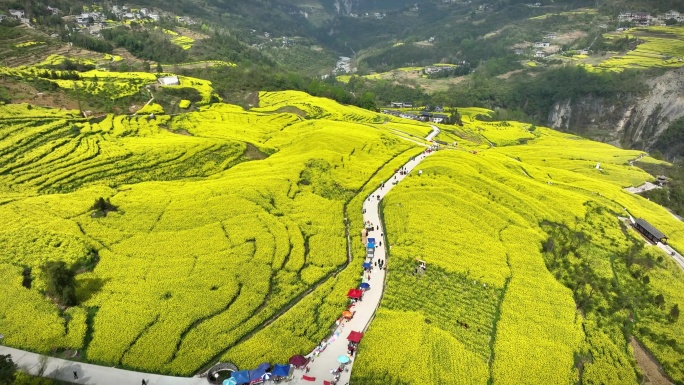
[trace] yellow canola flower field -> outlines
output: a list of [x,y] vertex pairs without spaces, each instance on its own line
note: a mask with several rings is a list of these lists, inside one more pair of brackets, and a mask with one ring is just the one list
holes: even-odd
[[[0,185],[0,220],[8,224],[0,233],[5,248],[0,256],[0,269],[7,278],[0,281],[2,293],[20,292],[21,309],[13,301],[0,305],[0,328],[7,331],[3,344],[44,352],[56,346],[85,349],[88,361],[157,372],[189,375],[222,354],[247,367],[262,354],[274,361],[285,361],[291,355],[309,351],[323,338],[346,303],[345,291],[358,283],[357,269],[345,269],[332,278],[347,262],[344,206],[385,163],[400,156],[403,163],[416,144],[393,137],[385,127],[346,121],[345,116],[359,116],[371,122],[376,114],[323,100],[329,119],[304,119],[290,112],[253,111],[218,103],[180,116],[108,116],[86,120],[68,112],[9,105],[0,108],[0,114],[13,119],[0,120],[0,167],[4,171]],[[37,276],[38,267],[47,260],[63,260],[70,265],[98,259],[95,269],[76,276],[79,306],[69,310],[68,323],[40,293],[41,279],[36,277],[32,290],[21,288],[22,266],[31,266]],[[103,217],[92,217],[90,207],[98,197],[106,197],[119,208]],[[314,105],[322,99],[299,94],[293,103]],[[315,285],[317,289],[290,309],[290,303]],[[86,319],[92,326],[91,341],[84,347]],[[266,342],[273,336],[284,338],[274,350]],[[272,95],[286,105],[290,94]],[[275,321],[265,330],[264,323],[274,317]],[[18,332],[37,329],[42,333]],[[311,325],[302,333],[301,324]]]
[[[307,353],[325,337],[347,303],[346,291],[359,283],[358,265],[366,250],[360,242],[361,208],[366,196],[423,147],[394,133],[396,129],[420,137],[429,127],[385,116],[298,92],[262,92],[260,106],[251,110],[216,102],[176,116],[107,116],[84,120],[77,112],[16,105],[0,106],[0,245],[0,293],[0,330],[6,330],[3,344],[46,353],[56,347],[82,350],[87,361],[175,375],[191,375],[215,360],[231,361],[246,369],[265,361],[284,362],[290,355]],[[412,174],[383,199],[382,208],[389,245],[388,278],[383,302],[358,351],[352,382],[370,385],[392,383],[421,384],[565,384],[579,381],[575,358],[592,357],[582,377],[586,383],[636,383],[634,364],[620,328],[609,328],[577,311],[572,291],[548,270],[546,244],[550,223],[593,232],[591,262],[603,280],[630,273],[617,271],[614,262],[631,245],[616,217],[626,212],[644,218],[670,236],[672,246],[684,249],[684,226],[658,205],[622,190],[652,177],[628,163],[642,152],[623,150],[556,131],[515,122],[485,122],[477,119],[491,110],[462,108],[463,127],[445,126],[437,139],[457,138],[458,146],[440,151],[421,162],[422,175]],[[636,334],[677,382],[684,378],[679,351],[662,343],[663,339],[683,345],[682,321],[667,323],[658,314],[638,311]],[[62,312],[40,293],[45,285],[38,268],[49,259],[96,267],[76,275],[79,305]],[[650,285],[665,296],[667,304],[684,303],[684,274],[656,249],[648,249],[658,266],[649,271]],[[119,209],[96,217],[90,208],[98,197],[108,198]],[[425,275],[415,274],[416,258],[428,262]],[[22,286],[25,269],[31,268],[32,288]],[[345,221],[350,224],[351,245],[347,245]],[[348,246],[354,257],[346,269]],[[612,316],[629,319],[625,309]]]
[[[93,95],[115,99],[134,95],[141,92],[144,87],[158,83],[156,74],[144,72],[112,72],[104,70],[92,70],[83,72],[52,70],[43,67],[57,65],[68,59],[59,55],[51,55],[42,62],[34,66],[25,66],[13,68],[5,67],[0,67],[0,74],[20,78],[40,78],[54,83],[61,88]],[[184,76],[178,76],[180,84],[176,86],[163,86],[174,88],[195,88],[203,98],[197,104],[202,105],[208,104],[213,101],[221,101],[214,91],[210,81],[202,79]],[[95,61],[80,58],[76,59],[68,58],[82,64],[95,65]],[[116,56],[110,59],[116,61]]]
[[[421,162],[422,175],[412,174],[384,198],[382,208],[390,250],[386,288],[380,309],[360,346],[351,381],[367,384],[402,383],[575,384],[579,379],[575,358],[592,356],[591,362],[586,361],[583,379],[586,383],[637,384],[636,365],[622,330],[598,324],[577,311],[573,292],[548,271],[542,246],[548,238],[545,223],[560,223],[574,229],[581,220],[592,235],[591,265],[608,280],[621,273],[614,259],[630,247],[625,231],[642,243],[635,231],[623,228],[615,216],[626,215],[625,208],[636,217],[643,217],[667,234],[675,248],[684,247],[684,226],[661,207],[622,189],[653,178],[628,162],[642,154],[540,127],[531,130],[522,123],[479,122],[475,116],[485,111],[463,113],[464,120],[463,130],[494,139],[491,132],[495,129],[497,145],[488,149],[439,151]],[[681,319],[673,324],[647,310],[637,310],[644,318],[636,334],[674,378],[683,378],[679,357],[666,341],[682,344]],[[648,272],[653,289],[665,295],[667,304],[683,303],[684,274],[661,250],[647,249],[660,264]],[[442,377],[445,359],[456,363],[451,376]],[[435,332],[440,332],[441,349],[430,349]],[[416,273],[417,259],[428,263],[425,274]],[[618,326],[631,315],[626,310],[618,318]],[[458,147],[468,147],[468,141],[461,140]]]
[[613,39],[627,37],[632,38],[636,37],[640,42],[635,49],[620,55],[614,56],[607,59],[595,66],[587,66],[592,70],[599,70],[622,71],[626,69],[635,68],[639,69],[655,67],[663,67],[668,68],[684,66],[684,27],[676,26],[662,27],[658,26],[633,29],[619,33],[611,33],[604,35],[607,39]]

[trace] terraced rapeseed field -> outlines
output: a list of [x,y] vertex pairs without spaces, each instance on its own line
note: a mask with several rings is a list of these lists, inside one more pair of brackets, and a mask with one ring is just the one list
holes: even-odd
[[[388,130],[342,120],[304,119],[292,113],[248,112],[236,106],[216,104],[178,117],[119,116],[85,119],[72,112],[13,105],[0,107],[0,165],[2,169],[0,219],[8,224],[0,233],[4,248],[0,258],[3,293],[14,293],[0,304],[0,324],[8,345],[46,352],[55,347],[81,349],[89,361],[150,371],[189,374],[222,355],[248,366],[260,354],[281,361],[312,348],[325,336],[345,302],[344,292],[359,279],[351,270],[329,279],[347,261],[343,207],[375,172],[398,155],[404,161],[415,144],[392,137]],[[68,265],[99,261],[93,271],[79,274],[77,295],[81,304],[66,318],[37,291],[44,286],[38,267],[47,260],[64,260]],[[328,116],[361,121],[381,120],[368,111],[325,103]],[[324,284],[261,333],[257,333],[265,321],[287,308],[292,300],[319,282]],[[109,198],[120,210],[93,219],[90,207],[99,196]],[[304,94],[272,95],[295,105],[315,104],[316,99]],[[31,291],[21,287],[23,269],[31,269],[34,279]],[[274,349],[266,342],[275,335],[291,338]],[[302,332],[301,322],[311,325]]]
[[599,64],[595,67],[587,67],[596,70],[603,70],[620,71],[631,68],[640,68],[663,67],[667,68],[684,66],[684,27],[655,27],[650,27],[638,28],[620,33],[615,33],[605,34],[606,38],[611,39],[626,37],[638,38],[641,42],[635,49],[624,54],[609,58]]
[[[491,139],[497,146],[476,151],[440,151],[421,163],[422,175],[413,174],[389,193],[382,203],[390,249],[386,290],[379,312],[365,336],[352,375],[354,382],[369,384],[401,383],[478,384],[571,384],[579,381],[578,357],[591,356],[581,369],[583,383],[638,384],[633,355],[619,326],[630,317],[624,310],[611,315],[614,323],[606,324],[589,313],[585,319],[579,311],[573,298],[590,292],[566,288],[547,268],[550,254],[544,247],[551,231],[547,223],[560,223],[588,235],[590,242],[571,260],[587,260],[602,279],[622,281],[625,287],[644,284],[632,277],[620,260],[634,245],[616,217],[628,213],[646,219],[668,234],[675,247],[683,247],[684,225],[659,206],[621,189],[653,178],[627,162],[640,154],[636,151],[627,151],[543,128],[528,131],[520,123],[480,122],[468,118],[464,127]],[[680,350],[671,346],[683,346],[681,319],[673,323],[663,318],[663,314],[642,304],[632,310],[642,317],[633,333],[651,350],[673,378],[684,379]],[[646,247],[644,253],[659,261],[648,273],[652,292],[667,293],[667,304],[683,303],[684,274],[659,250]],[[417,260],[427,261],[426,273],[416,272]]]
[[[232,361],[243,367],[285,360],[292,354],[307,353],[325,337],[347,302],[345,292],[360,281],[357,263],[365,253],[358,230],[362,228],[361,208],[364,198],[408,159],[424,150],[413,140],[428,133],[429,127],[297,92],[261,92],[260,106],[248,111],[233,105],[211,102],[173,117],[164,114],[83,118],[77,112],[18,105],[0,106],[0,241],[0,292],[0,328],[8,345],[41,352],[77,348],[89,362],[188,376],[216,359]],[[421,163],[422,175],[412,174],[383,200],[382,209],[390,248],[387,285],[382,304],[360,347],[352,375],[355,383],[544,384],[586,383],[637,383],[634,360],[625,340],[625,329],[639,338],[677,382],[684,379],[680,349],[684,319],[669,323],[661,310],[640,304],[613,312],[610,303],[599,303],[591,313],[578,312],[577,299],[592,295],[589,282],[568,288],[569,274],[554,254],[563,237],[585,240],[567,258],[568,266],[590,266],[596,280],[613,281],[625,291],[638,283],[636,267],[620,262],[628,255],[650,261],[648,291],[663,294],[667,304],[684,303],[684,274],[655,248],[638,248],[632,232],[616,216],[643,217],[667,234],[675,248],[684,248],[684,226],[659,206],[622,189],[652,178],[628,162],[641,154],[527,124],[479,120],[490,110],[460,108],[464,126],[442,126],[438,140],[458,142]],[[95,266],[76,275],[79,305],[62,312],[39,291],[46,286],[38,269],[47,261],[63,261],[71,266]],[[119,210],[95,216],[90,206],[100,197],[108,198]],[[181,77],[182,84],[206,90],[202,95],[211,99],[210,83]],[[416,259],[428,262],[426,274],[415,273]],[[345,221],[350,225],[351,245],[347,245]],[[32,278],[30,289],[23,287],[27,271]],[[355,259],[346,269],[348,246]]]

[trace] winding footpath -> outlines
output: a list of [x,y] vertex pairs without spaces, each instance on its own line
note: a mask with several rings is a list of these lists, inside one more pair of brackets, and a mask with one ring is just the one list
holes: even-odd
[[[33,375],[79,384],[116,385],[141,384],[143,380],[150,385],[201,385],[209,384],[205,377],[177,377],[139,372],[55,358],[0,345],[0,355],[11,355],[13,360],[21,370]],[[347,337],[350,331],[365,332],[369,325],[380,303],[384,289],[386,270],[373,266],[371,272],[363,274],[363,280],[372,286],[363,296],[363,300],[357,303],[351,310],[355,312],[353,318],[342,322],[329,340],[326,349],[310,362],[308,374],[302,370],[295,370],[293,379],[289,384],[321,384],[334,378],[330,370],[339,368],[338,357],[347,354]],[[368,237],[375,238],[376,243],[382,242],[384,246],[376,248],[374,261],[384,260],[387,267],[386,250],[387,245],[384,235],[384,227],[379,214],[380,203],[385,196],[395,185],[399,183],[429,154],[424,153],[411,160],[403,166],[406,175],[396,174],[381,187],[374,191],[364,203],[364,222],[370,222],[380,229],[371,232]],[[349,380],[354,361],[353,360],[345,366],[350,370],[342,372],[338,384],[345,385]],[[441,131],[432,124],[433,131],[426,137],[427,142],[431,140]],[[354,261],[358,266],[351,265],[347,268],[357,268],[362,275],[361,261]],[[302,379],[305,374],[317,380],[313,381]],[[425,144],[410,140],[421,145]],[[78,377],[74,378],[74,372]]]

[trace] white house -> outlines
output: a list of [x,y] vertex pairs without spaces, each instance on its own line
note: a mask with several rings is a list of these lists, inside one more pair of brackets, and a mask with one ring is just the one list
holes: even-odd
[[631,12],[621,12],[618,17],[618,21],[621,22],[631,21],[633,17],[633,13]]
[[676,11],[669,11],[663,15],[663,19],[665,20],[674,19],[680,22],[684,21],[684,15]]
[[432,122],[437,123],[442,123],[447,121],[448,120],[448,116],[441,114],[434,114],[432,118]]
[[25,14],[23,10],[18,10],[10,9],[9,11],[10,15],[11,15],[18,19],[23,19]]
[[160,19],[160,15],[157,13],[151,13],[147,16],[150,18],[154,20],[155,21],[159,21]]
[[48,11],[49,11],[54,15],[58,14],[60,11],[59,9],[54,7],[48,6],[47,7]]
[[166,77],[162,77],[158,78],[158,81],[160,85],[167,86],[180,85],[180,82],[178,76],[164,76]]
[[147,16],[149,12],[150,11],[146,8],[141,8],[140,10],[140,14],[145,15],[143,16]]
[[545,53],[542,51],[536,51],[534,57],[539,58],[543,58],[545,57]]
[[88,13],[83,13],[80,15],[76,16],[76,22],[79,24],[83,25],[88,24],[91,17],[92,16]]
[[550,45],[550,43],[548,42],[535,42],[534,47],[539,48],[545,47],[549,47]]

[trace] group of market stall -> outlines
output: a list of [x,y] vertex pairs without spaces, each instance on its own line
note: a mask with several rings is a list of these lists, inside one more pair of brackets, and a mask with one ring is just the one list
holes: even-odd
[[245,370],[233,372],[231,377],[223,381],[222,385],[234,385],[255,384],[259,384],[269,380],[273,380],[278,381],[289,376],[291,367],[290,364],[286,364],[282,365],[276,364],[272,366],[268,363],[263,363],[253,370]]

